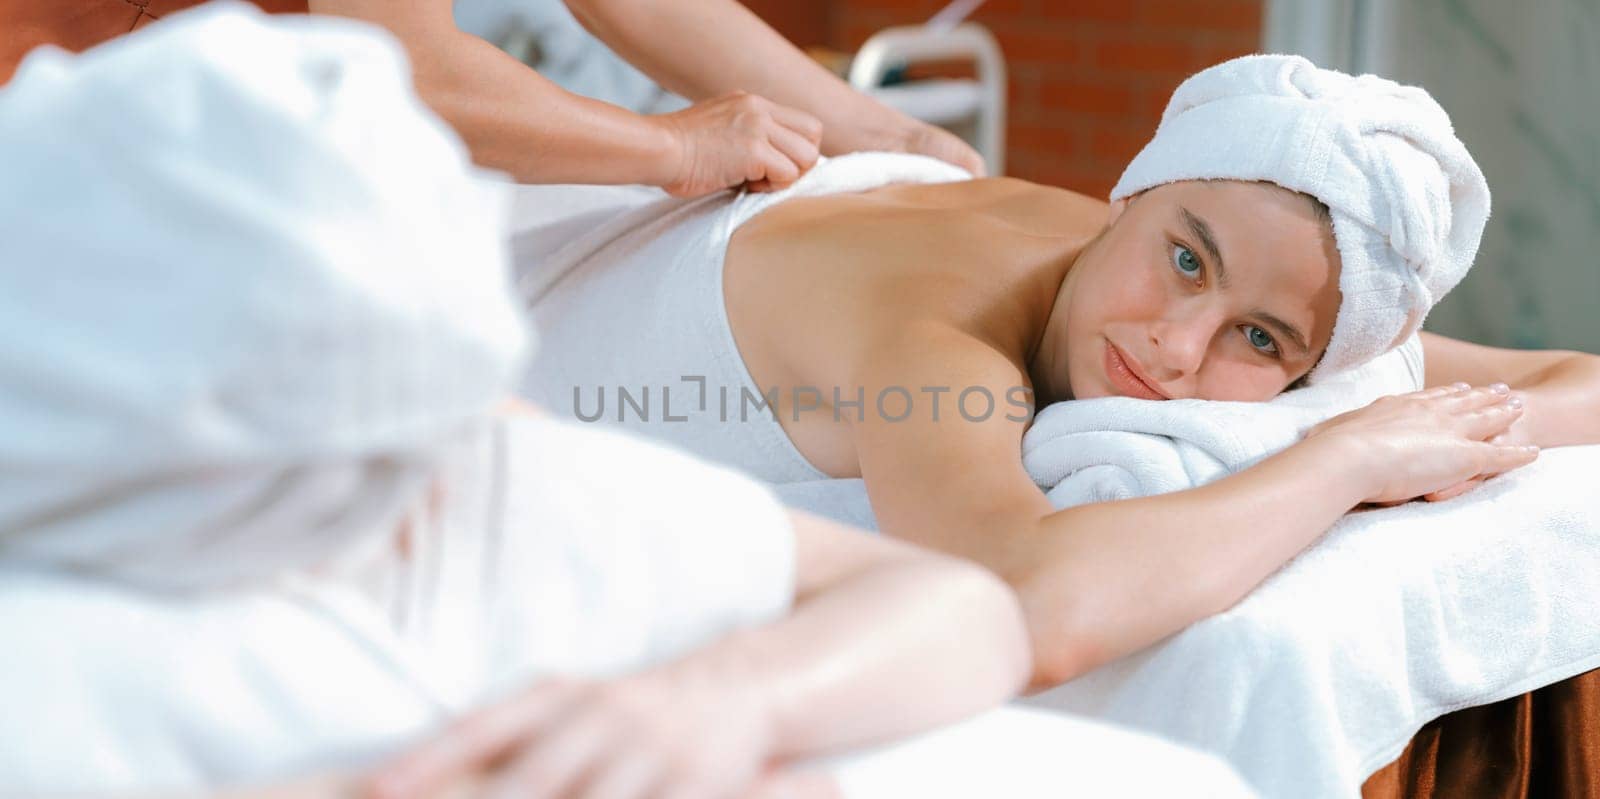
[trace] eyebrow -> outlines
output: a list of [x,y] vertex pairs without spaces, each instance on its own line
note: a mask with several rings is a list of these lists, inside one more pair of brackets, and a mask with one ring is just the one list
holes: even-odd
[[1188,229],[1201,243],[1207,252],[1214,266],[1219,286],[1224,289],[1229,288],[1230,284],[1225,264],[1213,233],[1208,223],[1185,208],[1180,206],[1179,211]]
[[1281,336],[1288,339],[1297,349],[1302,357],[1309,356],[1310,349],[1305,339],[1297,329],[1278,317],[1265,311],[1259,311],[1254,314],[1269,326],[1275,328]]
[[[1209,256],[1214,267],[1219,287],[1223,289],[1229,288],[1230,284],[1225,263],[1213,232],[1206,221],[1180,205],[1179,212],[1185,224],[1193,236],[1198,239]],[[1296,328],[1277,316],[1268,312],[1258,310],[1252,314],[1259,317],[1266,325],[1275,329],[1281,337],[1288,339],[1296,348],[1302,357],[1310,355],[1310,348],[1303,334]]]

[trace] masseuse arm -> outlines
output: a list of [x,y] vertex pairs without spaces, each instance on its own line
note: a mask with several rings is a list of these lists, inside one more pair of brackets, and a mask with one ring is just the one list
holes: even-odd
[[1600,443],[1600,355],[1564,350],[1529,351],[1487,347],[1423,331],[1420,336],[1424,351],[1426,384],[1431,387],[1460,381],[1477,384],[1499,379],[1509,384],[1524,400],[1527,411],[1510,432],[1513,440],[1545,447]]
[[483,40],[456,29],[450,0],[309,0],[312,12],[359,18],[386,27],[400,39],[412,59],[417,89],[424,101],[460,133],[479,164],[508,172],[523,183],[638,183],[661,186],[678,195],[699,194],[750,181],[780,185],[792,181],[815,161],[821,123],[808,115],[750,95],[726,95],[671,114],[644,117],[617,106],[571,94]]
[[822,152],[831,155],[861,150],[906,151],[941,158],[982,176],[984,169],[981,158],[972,148],[948,132],[911,118],[853,89],[794,47],[736,0],[567,0],[567,5],[584,25],[630,62],[668,88],[693,100],[742,89],[813,114],[823,121]]
[[[1198,488],[1156,496],[1054,510],[1023,468],[1019,456],[1023,426],[998,412],[983,421],[968,421],[949,403],[965,386],[983,386],[995,397],[1022,383],[1023,374],[988,346],[953,329],[904,327],[863,359],[857,377],[871,398],[887,387],[950,386],[939,420],[931,420],[927,403],[902,422],[869,412],[852,437],[879,528],[895,536],[974,559],[996,571],[1019,591],[1035,652],[1034,685],[1053,685],[1151,644],[1193,622],[1226,609],[1362,502],[1412,497],[1477,474],[1495,473],[1525,463],[1534,456],[1478,443],[1503,429],[1518,413],[1483,391],[1461,402],[1498,403],[1479,421],[1447,428],[1417,410],[1417,400],[1399,398],[1360,412],[1366,433],[1312,436],[1246,470]],[[1427,486],[1413,486],[1425,472]],[[1441,462],[1449,478],[1437,477]]]
[[492,705],[380,771],[373,785],[377,799],[422,799],[440,788],[480,773],[527,797],[569,795],[547,781],[552,773],[584,774],[597,783],[648,762],[661,774],[649,795],[694,796],[748,795],[749,782],[784,781],[787,788],[815,778],[782,767],[794,760],[883,740],[965,716],[1010,698],[1026,679],[1030,661],[1026,633],[1014,594],[993,575],[974,565],[798,513],[794,518],[798,579],[796,608],[784,619],[733,634],[672,663],[618,680],[587,684],[550,680]]

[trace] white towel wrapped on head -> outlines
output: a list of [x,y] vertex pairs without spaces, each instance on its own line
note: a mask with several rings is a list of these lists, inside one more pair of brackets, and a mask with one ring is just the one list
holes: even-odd
[[1475,257],[1490,210],[1490,193],[1482,172],[1454,132],[1448,115],[1424,90],[1371,75],[1353,76],[1317,67],[1300,56],[1256,55],[1232,59],[1185,79],[1171,97],[1155,135],[1129,165],[1109,196],[1115,201],[1168,182],[1213,179],[1265,181],[1315,197],[1329,207],[1341,265],[1339,282],[1342,298],[1328,350],[1309,376],[1314,383],[1354,367],[1399,345],[1421,327],[1428,311],[1465,276]]

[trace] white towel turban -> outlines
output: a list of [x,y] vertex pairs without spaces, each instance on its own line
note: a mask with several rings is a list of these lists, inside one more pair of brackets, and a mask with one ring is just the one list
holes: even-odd
[[1421,327],[1428,311],[1465,276],[1474,259],[1490,211],[1490,194],[1481,170],[1455,135],[1448,114],[1424,91],[1371,75],[1354,76],[1319,68],[1299,56],[1257,55],[1234,59],[1195,74],[1176,88],[1153,138],[1131,162],[1110,195],[1113,201],[1168,182],[1198,179],[1265,181],[1318,198],[1330,208],[1342,269],[1339,281],[1342,297],[1328,351],[1310,375],[1311,383],[1350,369],[1398,346]]
[[503,233],[508,187],[474,172],[462,144],[415,96],[400,46],[376,28],[344,19],[269,18],[245,4],[224,3],[190,11],[74,58],[54,48],[33,53],[0,98],[0,564],[91,570],[166,589],[232,585],[326,557],[392,525],[424,492],[440,447],[499,400],[524,346],[523,324],[509,296]]

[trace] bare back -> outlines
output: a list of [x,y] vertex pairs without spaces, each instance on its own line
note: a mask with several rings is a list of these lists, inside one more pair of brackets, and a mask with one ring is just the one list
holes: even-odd
[[[1104,226],[1106,203],[1080,195],[1007,178],[967,182],[891,186],[862,193],[798,199],[775,205],[738,229],[729,244],[724,269],[724,289],[730,322],[741,356],[759,387],[779,387],[778,418],[796,447],[816,467],[834,477],[861,476],[852,407],[834,413],[835,392],[848,403],[863,386],[870,410],[876,389],[903,379],[895,368],[905,347],[939,348],[951,356],[946,369],[923,369],[918,381],[948,386],[979,376],[1007,375],[1028,386],[1026,363],[1038,341],[1060,285],[1079,249]],[[816,388],[817,407],[796,400],[792,387]],[[953,337],[971,345],[944,349],[937,343]]]

